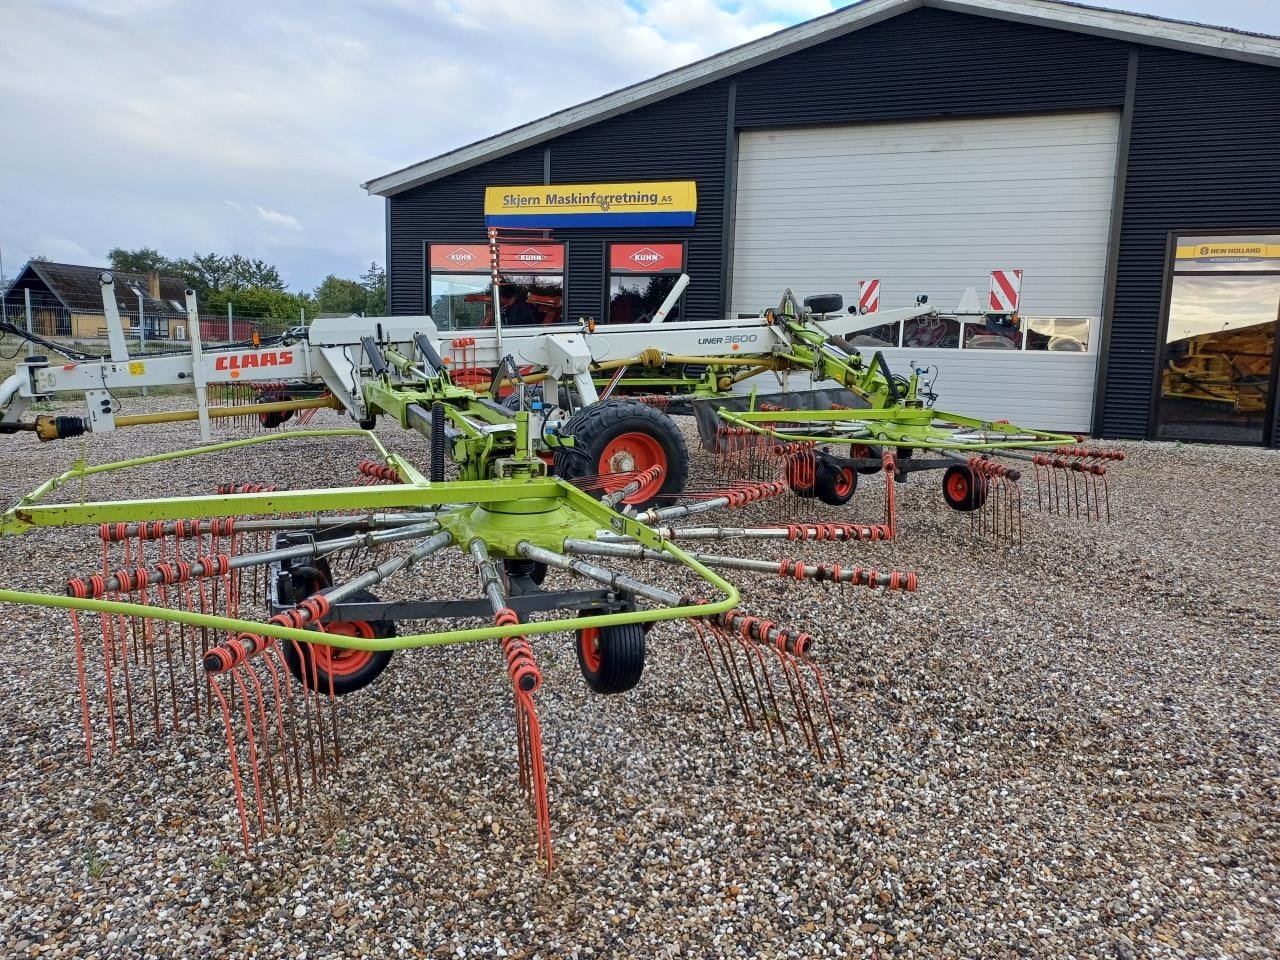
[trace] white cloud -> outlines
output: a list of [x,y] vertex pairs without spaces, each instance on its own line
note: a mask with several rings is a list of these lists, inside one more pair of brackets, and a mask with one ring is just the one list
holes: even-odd
[[298,219],[291,215],[254,205],[260,219],[266,222],[286,227],[292,230],[301,230],[302,227]]

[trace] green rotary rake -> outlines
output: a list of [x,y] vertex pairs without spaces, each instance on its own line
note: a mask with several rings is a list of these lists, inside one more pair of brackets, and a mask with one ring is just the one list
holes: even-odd
[[[523,410],[502,411],[489,398],[452,386],[445,375],[411,389],[386,390],[378,409],[397,414],[430,438],[432,455],[426,476],[363,430],[295,431],[93,466],[82,463],[36,489],[0,518],[0,535],[35,534],[50,528],[86,527],[101,563],[67,578],[65,596],[0,589],[0,602],[69,609],[87,756],[220,721],[245,848],[336,769],[342,757],[341,718],[362,699],[348,696],[376,681],[396,651],[464,643],[497,644],[513,690],[519,781],[534,811],[538,852],[550,869],[553,857],[545,764],[535,696],[542,682],[535,646],[551,633],[572,634],[583,679],[598,694],[624,694],[642,679],[648,632],[666,621],[689,621],[729,716],[780,746],[802,743],[821,759],[842,762],[844,754],[810,635],[740,609],[740,593],[724,572],[763,572],[795,579],[895,590],[915,590],[915,574],[793,559],[774,562],[690,550],[700,540],[874,541],[888,536],[885,525],[792,522],[761,526],[693,526],[708,515],[762,501],[795,502],[786,479],[718,481],[679,496],[662,496],[659,466],[594,475],[579,471],[573,482],[549,475]],[[215,494],[93,503],[82,494],[93,476],[296,438],[366,436],[376,454],[356,465],[357,484],[326,489],[284,490],[246,480],[226,483]],[[422,597],[416,574],[450,551],[473,571],[473,581],[446,597]],[[677,569],[677,587],[656,585],[631,570],[645,564]],[[453,453],[461,479],[443,481],[445,454]],[[569,434],[549,440],[562,454],[575,443]],[[407,599],[380,600],[389,588]]]

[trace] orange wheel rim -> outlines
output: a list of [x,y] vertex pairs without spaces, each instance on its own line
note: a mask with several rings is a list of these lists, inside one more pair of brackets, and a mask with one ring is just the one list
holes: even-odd
[[583,662],[590,673],[597,673],[601,669],[602,659],[600,649],[600,633],[599,628],[586,628],[579,631],[579,641]]
[[[331,677],[337,678],[351,675],[360,671],[372,661],[374,655],[372,651],[337,647],[320,644],[311,644],[312,657],[317,669],[323,671]],[[365,639],[374,639],[375,633],[371,624],[366,621],[337,621],[321,625],[321,631],[333,635]]]
[[[599,457],[598,473],[604,476],[612,474],[633,474],[643,472],[655,466],[660,468],[659,476],[643,483],[638,491],[622,499],[627,504],[641,503],[651,498],[659,490],[668,470],[667,454],[659,441],[648,434],[639,432],[630,432],[618,435],[605,448]],[[626,484],[616,484],[615,490]]]
[[962,471],[957,471],[949,476],[946,481],[946,487],[948,495],[951,499],[958,502],[967,499],[969,492],[969,480]]
[[851,468],[845,467],[840,470],[835,480],[834,489],[837,496],[844,497],[850,495],[853,491],[854,485],[856,481],[855,476]]

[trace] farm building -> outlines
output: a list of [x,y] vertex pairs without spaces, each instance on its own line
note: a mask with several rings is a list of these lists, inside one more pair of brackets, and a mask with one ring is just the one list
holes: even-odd
[[27,263],[6,292],[4,298],[4,314],[12,322],[25,322],[25,303],[29,293],[32,311],[32,330],[39,335],[94,339],[106,337],[106,325],[99,278],[103,273],[113,273],[121,318],[126,328],[137,329],[139,312],[147,318],[147,334],[153,338],[169,337],[169,317],[184,314],[185,280],[144,273],[111,272],[108,268],[34,260]]
[[677,311],[688,319],[759,313],[789,287],[802,296],[838,291],[850,305],[910,307],[921,294],[945,311],[975,287],[980,305],[1017,298],[1017,323],[967,318],[877,324],[871,311],[859,343],[881,350],[896,369],[937,365],[946,408],[1117,438],[1171,438],[1276,445],[1276,327],[1280,288],[1280,38],[1046,0],[865,0],[852,6],[370,181],[368,193],[386,198],[389,303],[392,314],[430,313],[447,330],[482,322],[477,306],[488,279],[487,226],[553,228],[548,237],[513,247],[503,270],[528,323],[640,320],[683,270],[693,279]]

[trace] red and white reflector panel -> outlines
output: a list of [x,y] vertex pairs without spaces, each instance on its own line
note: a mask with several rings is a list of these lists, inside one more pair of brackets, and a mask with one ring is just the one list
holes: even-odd
[[858,309],[860,314],[869,314],[878,312],[880,297],[880,287],[881,281],[877,279],[859,281],[859,298]]
[[994,311],[1016,311],[1018,306],[1020,287],[1023,271],[1019,269],[997,269],[992,271],[991,276],[989,302],[990,309]]

